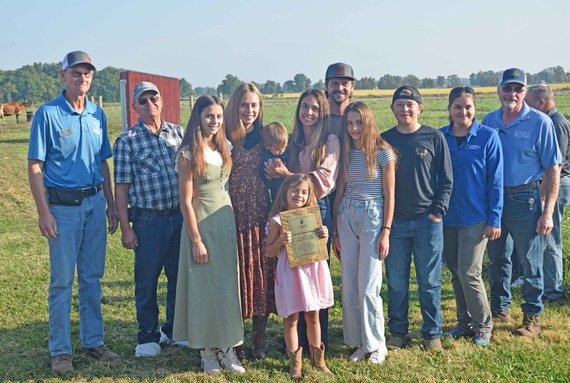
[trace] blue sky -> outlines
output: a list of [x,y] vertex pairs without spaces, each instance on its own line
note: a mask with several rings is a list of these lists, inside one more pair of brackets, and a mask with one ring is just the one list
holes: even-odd
[[314,82],[323,77],[328,64],[342,60],[353,66],[356,77],[370,76],[377,79],[387,73],[403,76],[413,73],[420,78],[454,74],[464,77],[480,70],[499,71],[514,65],[534,74],[547,67],[561,65],[570,72],[570,51],[569,42],[570,6],[567,0],[517,1],[488,0],[470,1],[457,0],[409,1],[359,0],[250,0],[161,0],[152,2],[147,0],[101,0],[93,2],[27,0],[13,12],[2,11],[0,43],[3,48],[0,57],[0,70],[16,69],[35,62],[51,63],[60,61],[68,51],[83,50],[89,53],[99,69],[110,66],[187,79],[194,86],[217,86],[227,74],[237,75],[241,80],[263,82],[269,79],[283,83],[302,72]]

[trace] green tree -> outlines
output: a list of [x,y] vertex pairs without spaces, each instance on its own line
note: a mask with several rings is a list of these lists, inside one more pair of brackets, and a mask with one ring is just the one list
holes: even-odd
[[435,80],[431,78],[425,78],[421,80],[421,87],[424,88],[434,88],[435,86]]
[[421,81],[419,78],[412,74],[409,74],[403,78],[403,84],[415,87],[415,88],[419,88],[421,83]]
[[299,73],[294,76],[293,80],[295,84],[295,91],[298,92],[302,92],[307,89],[309,89],[311,85],[311,81],[305,74],[301,73]]
[[461,79],[456,74],[452,74],[447,77],[447,87],[454,87],[461,86],[462,84]]
[[371,89],[375,89],[376,87],[376,79],[372,77],[363,77],[359,80],[355,80],[355,88],[358,89],[367,89],[365,90]]
[[378,81],[377,85],[378,89],[395,89],[402,85],[403,85],[403,79],[401,76],[386,74],[385,73]]
[[318,89],[323,91],[325,90],[325,86],[323,81],[324,80],[320,79],[318,81],[313,84],[312,85],[311,87],[315,89]]
[[180,91],[180,97],[185,97],[183,98],[189,97],[194,94],[192,87],[192,86],[185,78],[181,78],[179,83]]
[[281,86],[280,83],[276,82],[272,80],[267,80],[262,86],[261,84],[260,92],[261,92],[265,94],[273,94],[282,93],[283,91]]
[[97,97],[101,96],[104,102],[120,102],[120,73],[125,70],[123,69],[112,67],[106,67],[101,70],[98,70],[93,77],[92,84],[88,94]]
[[231,74],[227,74],[225,78],[222,82],[217,88],[217,92],[228,96],[233,92],[233,90],[237,88],[242,82],[237,76]]
[[436,87],[441,88],[445,87],[446,82],[445,81],[445,77],[440,75],[441,76],[437,76],[436,81]]

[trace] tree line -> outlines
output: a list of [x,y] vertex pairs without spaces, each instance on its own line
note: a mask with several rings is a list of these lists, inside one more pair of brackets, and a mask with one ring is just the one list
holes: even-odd
[[[36,105],[56,97],[63,87],[59,75],[61,63],[36,63],[14,70],[0,71],[0,103],[28,100]],[[455,74],[445,76],[441,75],[434,78],[419,78],[412,74],[405,76],[386,74],[377,79],[373,77],[364,77],[355,80],[355,88],[371,90],[376,89],[395,89],[402,85],[409,85],[419,88],[443,88],[466,85],[475,86],[497,86],[501,72],[488,70],[470,74],[469,78],[461,78]],[[93,80],[89,94],[103,97],[106,102],[120,102],[119,82],[120,74],[124,69],[112,67],[107,67],[98,71]],[[304,73],[298,73],[291,80],[287,80],[282,84],[273,80],[268,80],[263,83],[253,82],[263,94],[277,94],[302,92],[310,87],[324,90],[324,83],[322,79],[313,82]],[[192,85],[185,78],[180,79],[180,97],[199,96],[206,94],[218,94],[229,95],[242,81],[235,75],[228,73],[217,87],[197,87],[193,89]],[[570,83],[570,73],[565,71],[562,66],[548,67],[537,73],[527,73],[528,84],[547,83]]]

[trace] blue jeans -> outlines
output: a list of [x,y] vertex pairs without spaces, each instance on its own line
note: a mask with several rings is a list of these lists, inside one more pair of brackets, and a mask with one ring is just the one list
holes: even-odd
[[135,251],[134,271],[135,275],[135,296],[138,326],[137,343],[142,344],[152,342],[159,343],[160,333],[158,329],[158,322],[159,310],[157,300],[158,279],[164,267],[167,279],[166,310],[166,321],[160,329],[170,338],[172,338],[178,267],[182,221],[182,215],[179,213],[173,216],[137,216],[133,224],[133,229],[137,235],[138,245]]
[[390,236],[390,249],[389,254],[385,261],[388,290],[388,326],[392,335],[403,336],[408,333],[409,286],[412,251],[414,256],[419,299],[423,322],[421,330],[422,336],[426,339],[439,338],[441,334],[442,317],[440,308],[441,294],[441,277],[443,242],[443,222],[434,222],[427,216],[418,219],[412,220],[395,217]]
[[48,297],[50,334],[48,344],[51,356],[72,353],[70,319],[72,288],[75,270],[77,268],[80,333],[81,346],[85,348],[93,348],[103,344],[104,332],[101,305],[102,291],[100,281],[104,274],[106,247],[106,202],[102,190],[95,195],[85,198],[80,206],[68,206],[47,204],[57,224],[58,234],[56,239],[48,241],[50,253],[50,281]]
[[563,279],[563,264],[562,241],[561,223],[565,208],[570,202],[570,175],[560,179],[560,185],[558,197],[554,207],[553,218],[554,227],[549,235],[545,237],[544,262],[544,298],[552,300],[559,300],[564,296]]
[[381,355],[386,354],[383,307],[382,300],[380,295],[382,280],[382,262],[376,249],[376,245],[381,229],[383,217],[383,204],[381,200],[358,201],[344,197],[339,207],[337,221],[338,237],[341,248],[343,337],[346,344],[350,346],[362,346],[365,352],[379,351]]
[[[332,207],[330,194],[317,200],[319,207],[323,225],[327,227],[329,234],[327,241],[327,249],[330,258],[330,248],[332,233],[332,212],[331,214]],[[319,319],[321,330],[321,340],[325,346],[325,348],[328,348],[328,327],[329,317],[328,308],[319,310]],[[305,350],[309,350],[309,346],[306,333],[306,324],[303,312],[299,313],[299,317],[297,329],[299,345]],[[327,262],[330,264],[330,260]]]
[[512,268],[511,256],[505,251],[508,234],[512,237],[520,265],[522,266],[524,282],[522,286],[521,293],[524,302],[521,306],[523,312],[530,316],[539,315],[543,309],[542,297],[543,291],[543,248],[544,242],[543,237],[536,234],[536,224],[542,212],[540,192],[538,188],[529,188],[516,193],[505,193],[502,220],[502,230],[500,238],[494,241],[489,241],[487,245],[489,260],[488,270],[489,274],[491,310],[494,313],[510,309],[511,295],[510,287]]

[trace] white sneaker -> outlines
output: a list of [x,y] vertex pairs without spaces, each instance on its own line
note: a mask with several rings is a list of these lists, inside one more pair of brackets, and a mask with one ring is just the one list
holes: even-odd
[[142,344],[137,344],[136,348],[135,349],[135,357],[155,357],[159,355],[161,351],[161,348],[159,344],[155,342],[150,342]]
[[159,343],[162,344],[176,346],[185,348],[189,348],[189,342],[187,341],[174,341],[167,336],[161,329],[160,332],[160,339]]
[[384,355],[379,352],[379,350],[376,350],[371,353],[370,354],[368,361],[375,364],[380,364],[384,363],[386,359]]
[[515,287],[520,286],[524,283],[524,281],[522,277],[519,277],[519,278],[512,282],[511,287]]
[[218,352],[218,359],[222,368],[227,369],[233,373],[238,373],[242,374],[245,373],[245,369],[240,363],[236,355],[233,347],[231,347],[225,350],[219,349]]
[[220,372],[221,368],[220,363],[216,354],[216,350],[212,348],[207,348],[200,351],[201,357],[201,367],[205,373],[210,374]]
[[355,352],[348,357],[348,360],[352,362],[359,362],[365,359],[366,353],[362,347],[363,346],[361,346],[357,348]]

